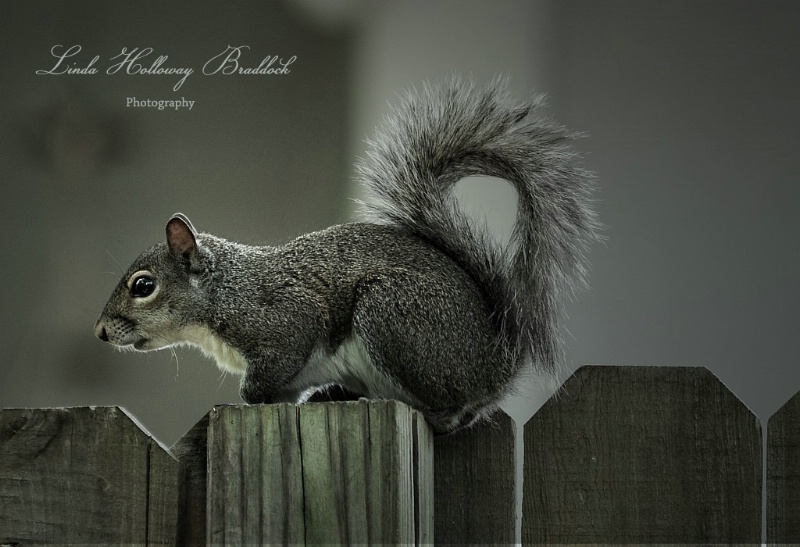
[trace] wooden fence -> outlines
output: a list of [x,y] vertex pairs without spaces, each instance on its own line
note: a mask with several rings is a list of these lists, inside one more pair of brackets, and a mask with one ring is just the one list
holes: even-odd
[[[420,415],[400,403],[359,401],[299,405],[217,406],[170,450],[163,448],[118,407],[0,410],[0,544],[232,544],[514,544],[516,507],[515,425],[506,415],[460,434],[434,439]],[[766,477],[766,539],[770,544],[800,542],[800,394],[770,418],[764,446],[758,419],[704,368],[590,366],[579,369],[523,428],[522,544],[760,544],[762,540],[762,477]]]

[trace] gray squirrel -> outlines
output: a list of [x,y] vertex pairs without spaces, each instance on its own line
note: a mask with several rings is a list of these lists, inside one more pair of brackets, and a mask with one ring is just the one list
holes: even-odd
[[[489,415],[514,386],[527,361],[550,373],[560,360],[559,299],[565,291],[585,283],[585,249],[600,229],[591,206],[594,178],[575,164],[575,154],[569,142],[576,136],[557,123],[538,116],[540,95],[521,103],[510,98],[505,81],[497,79],[483,89],[455,79],[408,93],[378,128],[367,155],[357,166],[357,176],[373,200],[365,204],[371,222],[342,224],[302,236],[281,246],[248,246],[196,231],[186,216],[176,213],[166,224],[166,238],[139,256],[116,287],[95,326],[95,336],[118,347],[146,351],[181,345],[197,346],[222,369],[241,375],[240,395],[246,403],[302,402],[319,389],[335,385],[366,398],[398,399],[420,410],[437,433],[451,433]],[[519,197],[516,222],[508,248],[498,248],[485,226],[471,220],[456,204],[451,190],[458,181],[473,174],[499,177],[511,182]]]

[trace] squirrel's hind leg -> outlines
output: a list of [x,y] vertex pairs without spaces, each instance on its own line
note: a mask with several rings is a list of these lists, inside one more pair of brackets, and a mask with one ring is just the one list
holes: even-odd
[[478,290],[466,278],[403,270],[395,270],[373,275],[357,284],[353,318],[353,331],[364,343],[374,367],[393,381],[406,396],[402,398],[382,395],[387,398],[398,398],[422,411],[437,433],[446,433],[471,425],[501,398],[510,368],[503,360],[504,354],[498,350],[497,336]]

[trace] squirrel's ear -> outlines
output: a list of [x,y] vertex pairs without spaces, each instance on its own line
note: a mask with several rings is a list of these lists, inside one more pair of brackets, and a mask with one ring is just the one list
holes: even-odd
[[169,220],[166,226],[166,237],[167,243],[170,249],[174,254],[187,258],[191,256],[197,249],[197,233],[188,218],[184,215],[180,213],[175,213]]

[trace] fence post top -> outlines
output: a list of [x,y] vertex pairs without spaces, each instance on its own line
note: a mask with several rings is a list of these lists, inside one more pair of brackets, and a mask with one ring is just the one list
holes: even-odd
[[137,436],[160,447],[165,453],[173,457],[168,448],[149,432],[145,426],[129,411],[123,407],[114,405],[109,406],[92,405],[88,406],[57,407],[43,408],[0,408],[0,428],[5,423],[10,421],[17,422],[19,426],[12,428],[16,430],[23,425],[23,421],[28,424],[32,421],[39,423],[52,422],[59,425],[70,419],[78,422],[103,421],[108,423],[115,422],[123,424],[128,423],[133,426]]
[[719,377],[706,367],[701,366],[600,365],[595,364],[580,366],[565,380],[561,386],[533,416],[528,423],[540,416],[554,411],[554,405],[568,405],[583,393],[593,393],[596,398],[601,399],[604,388],[626,391],[631,389],[650,390],[654,396],[662,396],[671,388],[675,394],[684,393],[690,388],[699,392],[715,393],[717,397],[736,401],[737,405],[743,408],[758,422],[757,417],[752,411]]

